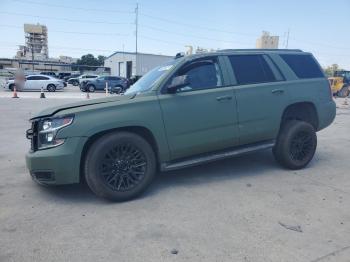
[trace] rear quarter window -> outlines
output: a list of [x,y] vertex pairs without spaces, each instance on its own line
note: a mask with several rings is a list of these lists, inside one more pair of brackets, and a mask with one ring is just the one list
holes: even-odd
[[320,68],[311,55],[300,55],[288,54],[284,54],[279,56],[285,61],[295,74],[297,77],[301,79],[318,78],[324,77],[324,76]]

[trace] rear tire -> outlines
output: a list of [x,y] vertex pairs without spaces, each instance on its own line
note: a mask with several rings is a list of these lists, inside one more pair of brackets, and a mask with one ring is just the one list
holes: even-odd
[[93,93],[94,91],[95,93],[95,86],[91,84],[89,85],[85,88],[87,92]]
[[50,84],[47,86],[47,90],[50,92],[55,92],[56,90],[56,86],[54,84]]
[[279,163],[283,166],[289,169],[295,170],[304,168],[312,159],[316,150],[317,144],[317,139],[316,132],[313,126],[307,122],[295,120],[292,120],[285,123],[282,127],[273,150],[273,153],[276,160]]
[[10,91],[14,91],[14,84],[11,84],[9,87]]
[[156,173],[156,159],[152,148],[146,140],[136,134],[127,132],[117,132],[104,135],[93,143],[87,153],[84,165],[85,178],[87,183],[90,188],[97,196],[109,199],[115,201],[125,201],[134,198],[144,192],[148,187],[154,178]]

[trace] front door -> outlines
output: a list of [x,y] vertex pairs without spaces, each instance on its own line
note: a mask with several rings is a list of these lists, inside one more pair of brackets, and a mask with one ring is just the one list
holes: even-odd
[[162,92],[159,96],[160,105],[162,110],[167,137],[172,159],[175,159],[197,154],[221,149],[236,145],[238,141],[237,112],[235,106],[235,101],[233,87],[227,86],[227,76],[222,74],[219,58],[216,57],[197,60],[183,65],[173,76],[187,75],[188,85],[178,90],[175,94],[163,93],[168,83],[163,87]]

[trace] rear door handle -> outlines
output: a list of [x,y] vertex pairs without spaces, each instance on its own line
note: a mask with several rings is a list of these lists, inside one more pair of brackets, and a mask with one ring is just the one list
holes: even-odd
[[218,96],[220,97],[216,97],[216,99],[217,101],[230,100],[232,99],[232,96]]
[[273,89],[271,92],[274,94],[280,94],[284,93],[284,90],[282,89]]

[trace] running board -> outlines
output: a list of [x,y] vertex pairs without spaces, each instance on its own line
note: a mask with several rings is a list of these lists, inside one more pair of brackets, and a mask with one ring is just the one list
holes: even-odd
[[210,162],[227,158],[244,154],[251,152],[272,148],[276,142],[273,140],[263,142],[251,144],[248,145],[235,147],[229,150],[222,151],[216,152],[209,154],[204,154],[194,157],[187,158],[172,162],[164,163],[160,166],[162,171],[169,171],[187,167],[198,165],[204,163]]

